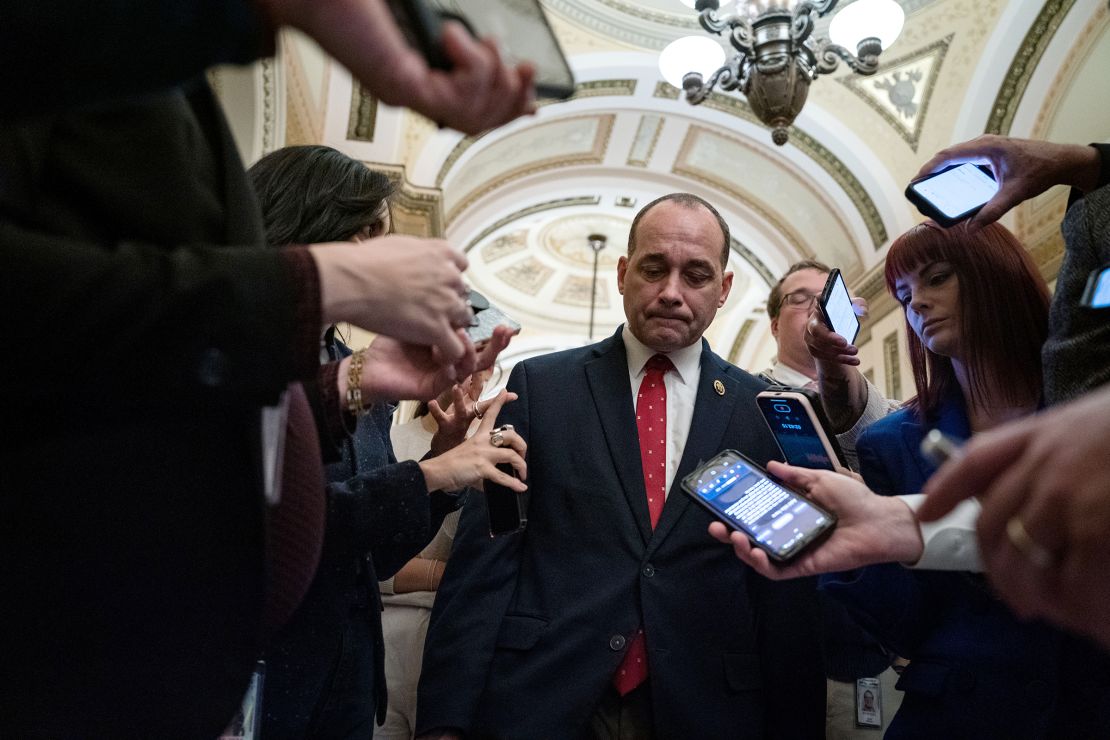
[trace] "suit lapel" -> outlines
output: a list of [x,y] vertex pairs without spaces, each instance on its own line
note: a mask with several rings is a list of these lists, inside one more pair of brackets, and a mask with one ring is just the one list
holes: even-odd
[[[741,394],[738,382],[725,372],[725,366],[703,340],[700,377],[690,429],[680,463],[668,494],[667,500],[650,542],[647,555],[651,555],[668,535],[691,503],[688,495],[681,489],[681,480],[699,464],[721,451],[723,439],[735,406]],[[714,387],[718,381],[722,384],[725,392],[721,394]]]
[[601,424],[612,461],[643,542],[648,542],[652,535],[644,485],[638,438],[629,382],[628,365],[623,343],[617,335],[598,349],[598,357],[586,363],[585,368],[588,384]]

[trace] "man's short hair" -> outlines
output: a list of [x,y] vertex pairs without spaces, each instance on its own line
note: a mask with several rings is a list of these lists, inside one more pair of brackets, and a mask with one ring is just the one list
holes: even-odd
[[636,247],[636,233],[640,222],[647,212],[657,205],[664,202],[674,202],[688,208],[703,207],[712,214],[721,230],[723,237],[720,258],[722,269],[727,268],[730,249],[730,231],[728,225],[718,211],[708,202],[702,198],[690,193],[681,192],[664,195],[645,205],[635,216],[630,229],[628,241],[627,255],[630,259]]
[[792,274],[800,271],[810,269],[826,274],[831,273],[831,268],[823,263],[815,260],[802,260],[791,265],[787,271],[772,288],[768,297],[767,310],[769,317],[773,320],[777,318],[781,310],[781,304],[783,299],[782,286],[786,278]]

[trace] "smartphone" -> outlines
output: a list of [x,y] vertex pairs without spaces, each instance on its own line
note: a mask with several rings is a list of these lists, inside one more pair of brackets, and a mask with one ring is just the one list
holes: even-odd
[[849,344],[853,343],[860,329],[860,324],[855,312],[846,284],[839,269],[834,268],[829,275],[819,300],[820,307],[826,324],[832,331],[845,338]]
[[542,98],[565,99],[574,94],[575,80],[561,48],[548,22],[539,0],[424,0],[389,0],[389,6],[399,26],[411,45],[422,53],[430,66],[439,69],[449,69],[451,65],[442,47],[442,23],[446,20],[458,20],[477,38],[491,37],[497,40],[503,61],[509,66],[526,61],[532,63],[536,70],[535,80],[536,96]]
[[[527,523],[528,491],[520,493],[498,485],[487,484],[485,492],[490,538],[511,534],[525,529]],[[515,470],[510,464],[501,464],[496,467],[503,472],[517,478]]]
[[735,450],[725,450],[683,479],[682,488],[697,503],[707,509],[728,526],[747,535],[754,545],[764,550],[773,561],[787,562],[828,534],[835,525],[836,517],[774,479],[759,465]]
[[1110,265],[1095,269],[1089,276],[1080,304],[1084,307],[1094,309],[1101,309],[1110,308]]
[[843,472],[847,471],[842,452],[822,407],[818,394],[810,390],[785,386],[772,386],[756,395],[756,402],[770,430],[788,463],[794,466]]
[[490,303],[483,295],[473,290],[469,291],[468,301],[474,316],[466,332],[472,343],[476,345],[489,340],[497,326],[506,326],[517,332],[521,329],[521,325],[498,308]]
[[984,165],[965,163],[950,166],[912,182],[907,187],[905,194],[921,213],[944,227],[949,227],[976,214],[998,191],[999,185],[990,169]]
[[961,443],[937,429],[932,429],[926,435],[920,445],[920,451],[923,456],[938,468],[942,466],[947,462],[962,455]]

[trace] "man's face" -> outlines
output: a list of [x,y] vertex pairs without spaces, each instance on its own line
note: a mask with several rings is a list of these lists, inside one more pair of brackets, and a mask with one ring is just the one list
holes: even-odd
[[734,275],[722,270],[720,262],[723,234],[714,216],[703,207],[690,207],[671,201],[664,201],[648,211],[637,226],[636,247],[631,257],[622,256],[618,263],[618,287],[622,295],[629,330],[645,345],[658,352],[668,352],[688,346],[699,340],[728,296]]
[[778,357],[780,361],[802,372],[815,368],[815,363],[805,343],[805,329],[814,301],[794,305],[785,297],[791,294],[805,294],[819,297],[827,279],[827,273],[812,269],[804,269],[791,274],[784,281],[781,287],[781,293],[784,300],[779,315],[771,324],[772,333],[776,340],[778,348]]

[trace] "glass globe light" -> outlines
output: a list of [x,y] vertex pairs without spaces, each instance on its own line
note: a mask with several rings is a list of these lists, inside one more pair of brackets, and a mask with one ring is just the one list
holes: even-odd
[[664,48],[659,57],[659,68],[664,79],[673,86],[681,89],[683,76],[690,72],[696,72],[707,78],[725,63],[725,52],[721,45],[707,36],[686,36],[673,41]]
[[858,0],[836,12],[831,22],[829,29],[829,36],[832,42],[854,52],[862,39],[873,37],[879,39],[881,48],[885,50],[896,40],[904,25],[905,13],[901,6],[894,0]]

